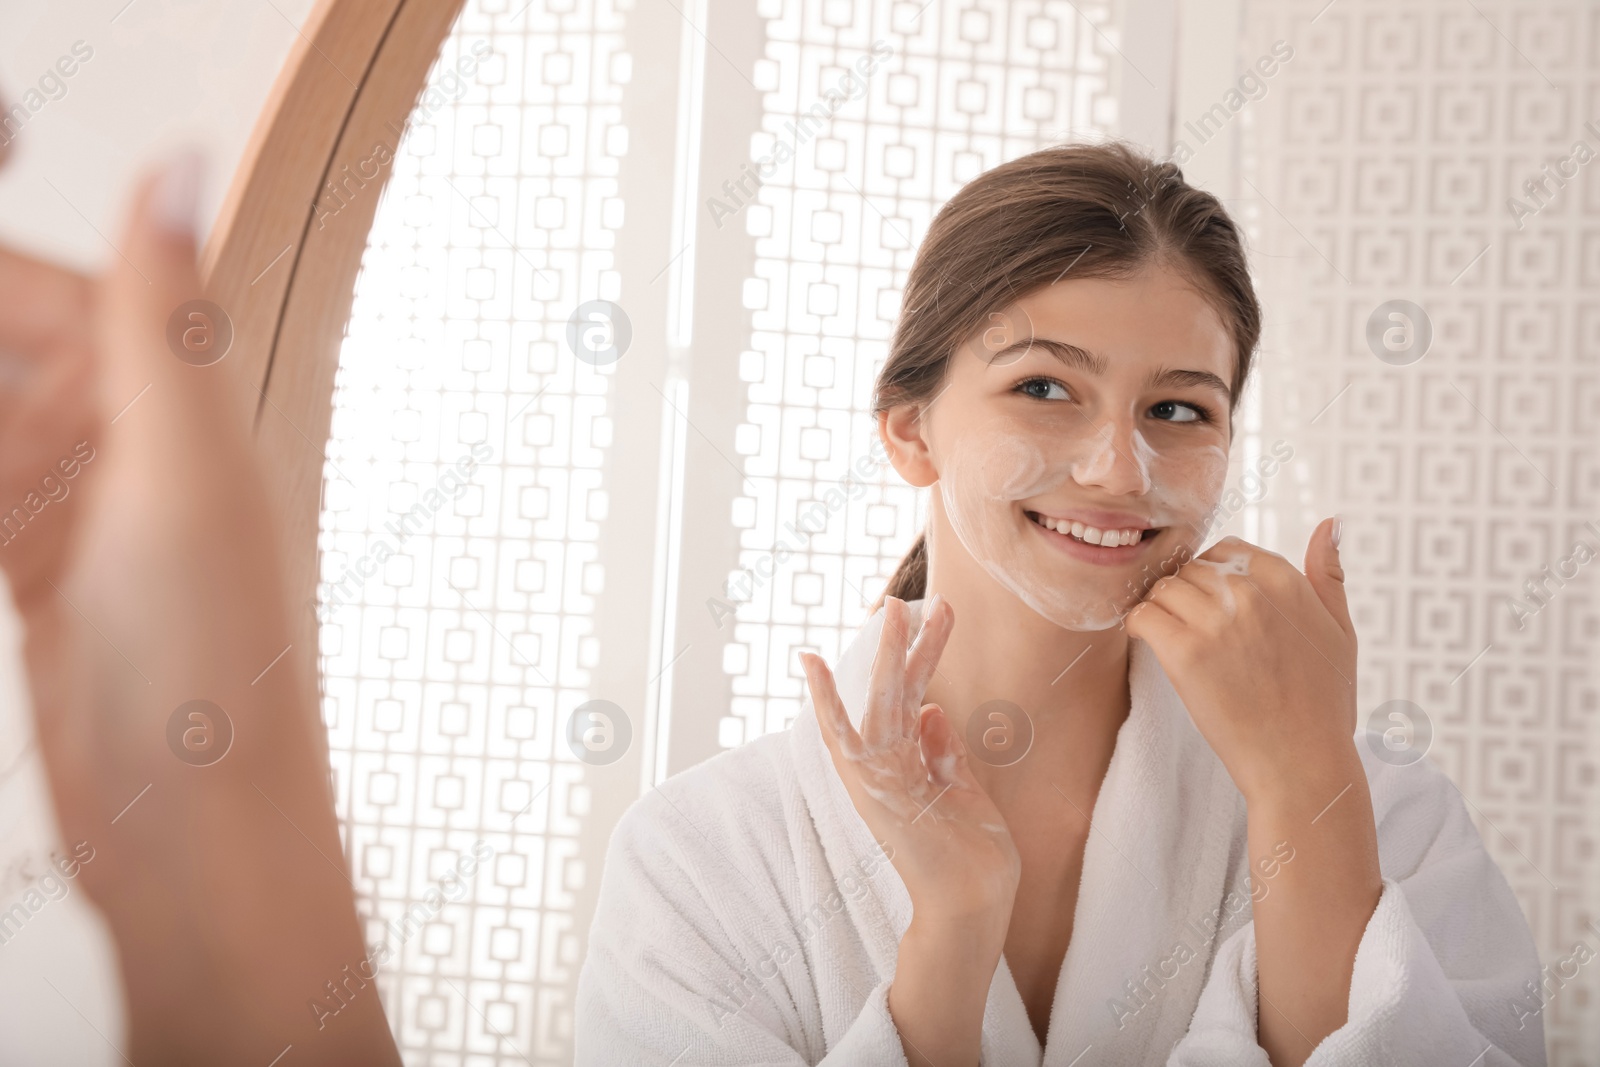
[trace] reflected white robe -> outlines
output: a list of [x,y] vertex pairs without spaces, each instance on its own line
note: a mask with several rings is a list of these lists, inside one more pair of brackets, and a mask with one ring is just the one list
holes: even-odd
[[[906,1061],[885,1001],[912,908],[903,883],[879,850],[833,767],[809,700],[790,729],[758,739],[675,776],[637,801],[621,819],[609,848],[576,1004],[576,1062],[581,1065],[904,1065]],[[1004,958],[992,979],[983,1022],[982,1061],[985,1067],[1160,1064],[1182,1067],[1269,1067],[1256,1039],[1256,973],[1243,798],[1196,728],[1147,644],[1130,642],[1130,705],[1092,816],[1071,940],[1055,991],[1045,1048],[1041,1048]],[[1364,741],[1357,744],[1371,785],[1384,889],[1356,953],[1347,1024],[1321,1042],[1306,1067],[1353,1067],[1367,1064],[1543,1067],[1543,1025],[1525,983],[1540,981],[1540,965],[1528,926],[1506,881],[1485,850],[1452,783],[1426,760],[1400,768],[1376,759]],[[881,610],[861,628],[835,667],[840,695],[859,728],[868,671],[884,618]],[[1316,847],[1310,826],[1296,851]]]

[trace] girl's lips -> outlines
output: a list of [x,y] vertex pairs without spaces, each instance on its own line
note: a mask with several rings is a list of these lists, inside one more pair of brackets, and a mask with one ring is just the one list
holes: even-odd
[[1103,566],[1121,566],[1137,560],[1151,547],[1164,528],[1154,528],[1147,530],[1142,540],[1130,545],[1111,547],[1090,544],[1041,525],[1030,518],[1025,517],[1029,526],[1046,539],[1054,548],[1082,561]]

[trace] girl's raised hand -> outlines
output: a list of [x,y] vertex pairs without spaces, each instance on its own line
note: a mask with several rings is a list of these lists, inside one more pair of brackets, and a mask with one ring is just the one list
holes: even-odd
[[1319,526],[1310,539],[1303,573],[1282,557],[1232,537],[1225,539],[1153,587],[1150,597],[1127,615],[1128,632],[1149,643],[1196,724],[1246,800],[1249,853],[1260,862],[1287,847],[1293,861],[1251,893],[1258,983],[1257,1040],[1273,1064],[1296,1064],[1348,1019],[1355,957],[1383,888],[1370,788],[1355,742],[1357,636],[1347,605],[1334,519]]
[[938,705],[921,703],[953,626],[953,608],[937,594],[928,602],[920,632],[908,651],[908,609],[903,599],[886,598],[884,624],[869,680],[861,730],[858,734],[837,692],[832,672],[817,654],[801,653],[823,738],[856,809],[885,850],[905,884],[919,922],[947,919],[979,924],[1003,940],[1021,868],[1019,855],[1001,814],[971,772],[965,746]]
[[1150,645],[1197,726],[1248,800],[1271,791],[1297,790],[1310,779],[1347,777],[1360,764],[1355,749],[1357,636],[1348,609],[1332,519],[1312,532],[1303,573],[1285,558],[1234,537],[1225,538],[1154,585],[1147,599],[1127,614],[1127,631]]

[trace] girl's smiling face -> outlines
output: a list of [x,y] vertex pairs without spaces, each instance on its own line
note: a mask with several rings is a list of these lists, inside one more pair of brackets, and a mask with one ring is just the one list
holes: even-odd
[[1125,279],[1083,278],[1059,281],[1015,301],[951,356],[943,386],[913,427],[900,412],[885,413],[907,439],[894,441],[896,467],[915,485],[938,483],[930,519],[930,551],[944,553],[955,547],[946,530],[972,560],[1046,619],[1073,631],[1111,628],[1139,600],[1164,563],[1169,572],[1197,550],[1224,485],[1230,436],[1230,390],[1235,360],[1233,340],[1213,304],[1181,274],[1163,265],[1152,265]]

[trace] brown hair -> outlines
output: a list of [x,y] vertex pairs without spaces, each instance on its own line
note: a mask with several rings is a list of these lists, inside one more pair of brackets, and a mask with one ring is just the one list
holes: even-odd
[[[1237,352],[1230,394],[1230,420],[1250,370],[1262,320],[1239,231],[1215,196],[1188,185],[1176,163],[1156,161],[1122,142],[1052,146],[1001,164],[965,184],[937,213],[911,267],[889,353],[875,385],[873,415],[902,404],[930,401],[943,383],[951,354],[983,325],[988,316],[1070,272],[1077,278],[1124,278],[1158,262],[1183,273],[1212,303],[1229,329]],[[925,595],[927,562],[925,534],[919,534],[872,610],[876,611],[887,595],[912,600]]]

